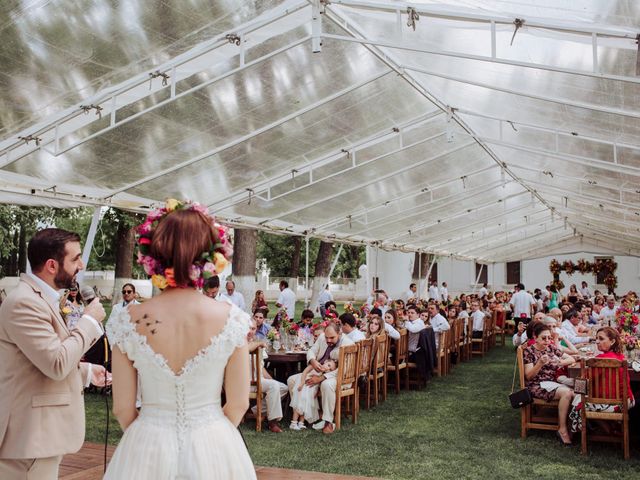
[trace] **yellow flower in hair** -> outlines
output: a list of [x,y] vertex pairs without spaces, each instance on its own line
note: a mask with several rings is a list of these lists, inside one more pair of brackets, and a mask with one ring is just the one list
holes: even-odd
[[215,266],[217,272],[220,273],[225,269],[228,263],[227,259],[226,259],[222,253],[216,252],[213,257],[213,259]]
[[162,290],[164,290],[167,286],[167,282],[166,278],[162,275],[156,274],[151,277],[152,285]]
[[166,202],[166,203],[165,207],[168,212],[174,211],[178,206],[180,202],[178,200],[174,199],[168,199]]

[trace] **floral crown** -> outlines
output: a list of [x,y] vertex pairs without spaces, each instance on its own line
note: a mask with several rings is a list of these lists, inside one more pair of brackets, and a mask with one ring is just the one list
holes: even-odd
[[[206,207],[198,203],[188,201],[184,202],[176,199],[169,199],[163,208],[156,209],[150,212],[143,223],[137,227],[137,241],[138,247],[137,258],[138,264],[142,265],[145,271],[151,278],[153,285],[160,289],[164,289],[168,287],[190,287],[203,288],[205,280],[220,273],[225,269],[232,254],[232,248],[228,236],[227,228],[217,223],[214,217],[210,216]],[[209,250],[203,252],[198,259],[190,266],[190,285],[177,285],[174,275],[174,270],[172,266],[163,265],[159,260],[150,255],[150,250],[153,234],[160,221],[172,212],[178,210],[191,210],[201,213],[210,219],[211,228],[217,241],[215,244],[211,244]]]

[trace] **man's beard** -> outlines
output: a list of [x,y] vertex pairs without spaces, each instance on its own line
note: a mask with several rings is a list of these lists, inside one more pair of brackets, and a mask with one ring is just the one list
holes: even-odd
[[66,289],[70,288],[75,285],[75,279],[77,274],[79,270],[78,270],[71,276],[64,268],[60,268],[55,277],[54,282],[57,288],[62,289]]

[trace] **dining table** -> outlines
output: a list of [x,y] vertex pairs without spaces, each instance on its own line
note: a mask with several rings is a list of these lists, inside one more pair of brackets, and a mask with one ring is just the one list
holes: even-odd
[[288,377],[294,374],[299,373],[304,369],[307,363],[306,351],[288,351],[280,350],[276,352],[272,351],[267,351],[268,356],[265,360],[267,363],[267,368],[272,371],[273,377],[277,380],[286,383]]

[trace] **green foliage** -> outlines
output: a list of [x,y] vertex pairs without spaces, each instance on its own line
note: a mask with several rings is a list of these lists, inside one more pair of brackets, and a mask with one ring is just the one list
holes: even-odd
[[[272,277],[289,277],[291,259],[293,255],[293,244],[290,236],[277,235],[259,231],[257,246],[257,259],[265,258]],[[341,277],[346,278],[357,278],[358,268],[365,263],[366,249],[362,246],[355,246],[345,245],[331,278]],[[309,276],[313,278],[316,259],[321,241],[312,237],[309,242]],[[305,277],[306,248],[304,238],[301,246],[300,277]],[[338,252],[339,245],[334,244],[334,255]]]

